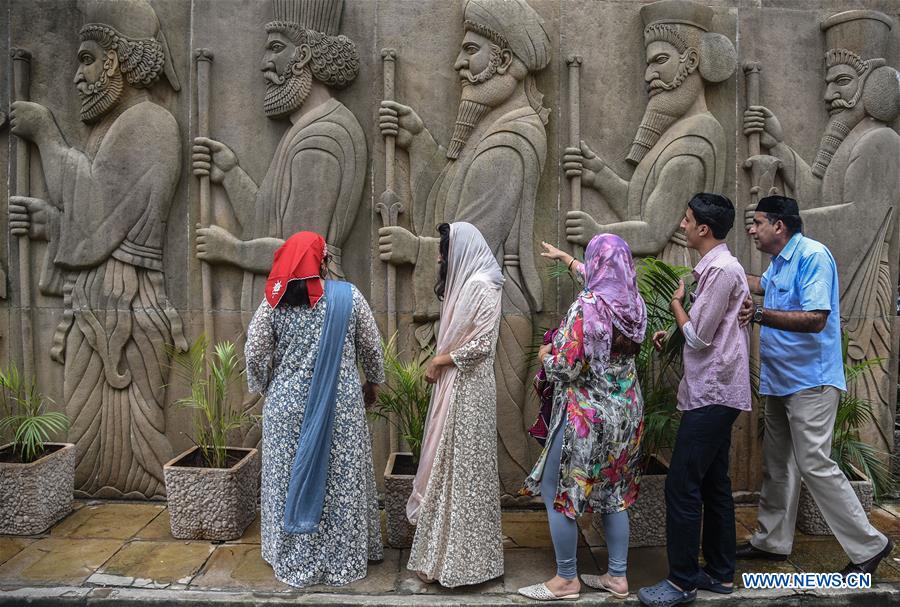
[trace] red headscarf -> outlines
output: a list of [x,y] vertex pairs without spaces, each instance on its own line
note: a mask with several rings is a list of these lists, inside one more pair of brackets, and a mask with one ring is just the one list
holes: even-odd
[[[290,281],[303,279],[320,278],[319,272],[322,262],[326,255],[326,243],[323,237],[313,232],[306,231],[293,234],[275,253],[272,267],[266,283],[265,294],[267,300],[271,307],[276,307],[284,294]],[[323,287],[321,281],[307,281],[307,288],[311,307],[314,307],[323,294]]]

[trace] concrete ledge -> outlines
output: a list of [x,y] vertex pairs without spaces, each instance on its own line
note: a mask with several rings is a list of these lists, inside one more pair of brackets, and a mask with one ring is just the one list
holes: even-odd
[[[183,590],[162,590],[123,588],[32,587],[0,592],[0,606],[58,607],[91,606],[143,607],[161,605],[176,605],[180,607],[251,607],[259,605],[278,605],[331,606],[335,605],[364,606],[469,605],[483,607],[514,605],[538,605],[534,601],[512,594],[473,594],[457,593],[444,595],[400,594],[365,595],[326,593],[280,593],[226,592]],[[745,607],[782,607],[801,606],[832,607],[900,604],[900,584],[879,584],[875,588],[863,591],[849,590],[795,593],[790,591],[760,591],[740,590],[729,596],[701,593],[694,604],[724,604]],[[611,605],[610,596],[604,593],[591,591],[583,594],[580,600],[566,604],[589,605]],[[613,603],[629,607],[639,605],[637,598],[633,593],[629,599]]]

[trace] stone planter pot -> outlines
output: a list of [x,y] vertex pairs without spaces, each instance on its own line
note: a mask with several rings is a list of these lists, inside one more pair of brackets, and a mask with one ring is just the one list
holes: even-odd
[[384,485],[385,489],[384,506],[387,522],[387,544],[394,548],[410,548],[415,532],[415,527],[409,523],[406,513],[406,505],[412,492],[416,469],[412,459],[412,454],[394,452],[389,455],[384,474]]
[[257,449],[227,448],[230,468],[209,468],[203,466],[198,446],[194,446],[164,465],[165,482],[171,523],[171,534],[178,539],[199,539],[213,541],[222,541],[240,538],[257,514],[257,499],[259,488],[261,459]]
[[[643,474],[640,481],[640,487],[637,500],[628,510],[630,530],[630,547],[666,546],[666,512],[665,489],[667,466],[655,460],[648,469],[648,473]],[[602,535],[604,530],[600,513],[594,513],[592,523],[595,530]]]
[[26,464],[22,463],[5,462],[2,456],[12,450],[12,443],[0,447],[0,534],[23,535],[33,535],[44,531],[71,512],[74,494],[75,446],[69,443],[46,443],[45,447],[49,452],[34,462]]
[[[815,501],[804,483],[802,483],[799,500],[797,518],[797,528],[803,533],[810,535],[833,535],[831,531]],[[849,480],[867,515],[869,513],[873,504],[873,498],[874,492],[872,484],[869,480]]]

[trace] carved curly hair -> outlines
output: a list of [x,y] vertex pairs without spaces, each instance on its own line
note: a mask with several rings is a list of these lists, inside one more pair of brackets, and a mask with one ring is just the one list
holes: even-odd
[[285,35],[296,45],[307,44],[311,49],[310,67],[313,75],[316,79],[330,87],[340,89],[347,87],[355,80],[359,73],[359,54],[353,41],[345,35],[332,36],[312,30],[305,29],[294,23],[283,21],[274,21],[267,24],[265,29],[267,33],[277,32]]
[[673,45],[677,50],[679,54],[682,54],[690,48],[689,44],[677,27],[671,25],[655,23],[647,26],[644,30],[645,45],[649,45],[651,42],[658,41],[666,42]]
[[112,50],[116,52],[120,69],[128,84],[136,88],[147,88],[157,81],[164,70],[165,56],[161,43],[155,39],[150,38],[142,39],[133,39],[126,37],[110,26],[103,24],[88,24],[81,28],[79,35],[82,41],[90,40],[96,42],[106,51]]
[[869,62],[864,60],[857,54],[849,50],[841,48],[827,50],[825,54],[826,69],[839,65],[850,65],[857,73],[860,77],[865,74],[869,66]]

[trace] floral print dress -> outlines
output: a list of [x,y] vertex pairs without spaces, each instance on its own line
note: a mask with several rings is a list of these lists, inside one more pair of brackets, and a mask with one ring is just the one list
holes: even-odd
[[318,531],[311,534],[293,534],[284,531],[285,502],[328,302],[324,295],[313,308],[282,306],[273,309],[264,299],[249,325],[245,353],[249,390],[264,394],[262,451],[261,520],[262,557],[272,566],[276,578],[285,583],[300,587],[316,584],[342,585],[366,577],[368,561],[383,559],[380,518],[377,501],[370,436],[366,420],[357,361],[361,364],[367,380],[383,384],[384,375],[381,339],[370,308],[361,293],[353,286],[353,306],[344,343],[335,405],[333,434],[323,511]]
[[[612,513],[627,509],[636,500],[640,481],[640,444],[643,428],[643,404],[636,373],[634,356],[617,354],[614,347],[608,368],[598,375],[584,357],[583,312],[580,300],[576,300],[571,306],[552,343],[552,351],[542,361],[549,380],[555,382],[553,414],[551,418],[549,437],[560,429],[564,432],[557,494],[554,500],[554,508],[572,519],[586,512]],[[540,496],[540,485],[549,446],[550,439],[521,490],[524,495]]]

